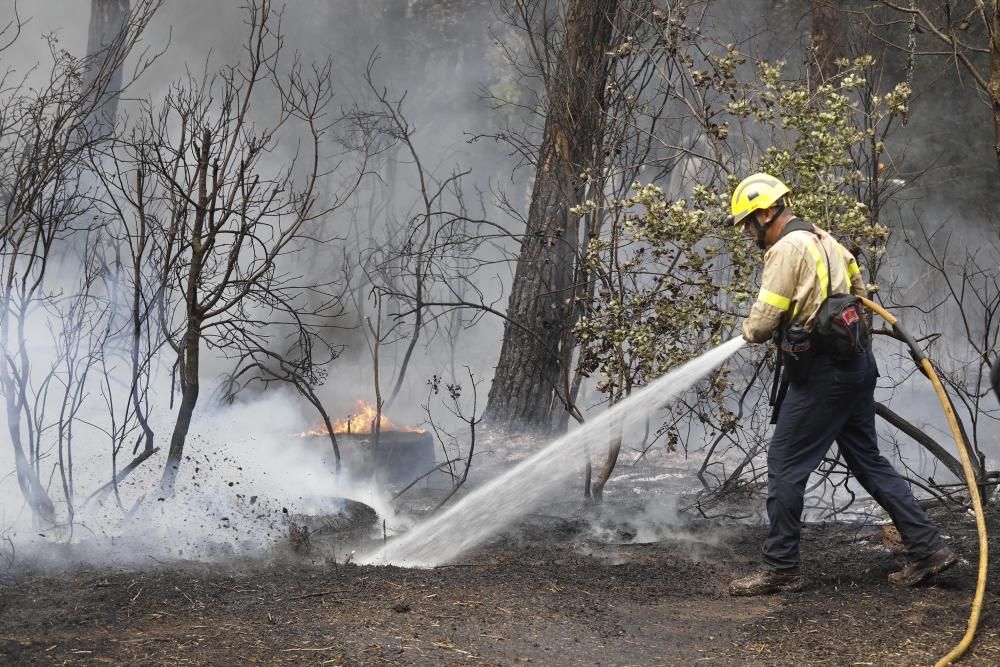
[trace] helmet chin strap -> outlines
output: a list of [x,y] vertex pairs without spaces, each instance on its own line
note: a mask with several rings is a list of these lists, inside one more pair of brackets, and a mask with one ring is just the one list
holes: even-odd
[[752,215],[752,223],[757,232],[756,237],[756,245],[762,250],[767,250],[767,244],[765,239],[766,233],[766,229],[782,214],[786,207],[782,205],[772,217],[764,222],[763,224],[757,221],[756,217]]

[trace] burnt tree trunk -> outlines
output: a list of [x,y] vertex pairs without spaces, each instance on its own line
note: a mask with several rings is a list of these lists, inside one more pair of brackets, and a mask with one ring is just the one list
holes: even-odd
[[31,234],[20,232],[4,237],[8,263],[4,268],[4,287],[0,301],[4,313],[0,318],[0,350],[5,355],[0,370],[0,390],[5,400],[7,428],[14,454],[14,462],[17,482],[35,518],[47,524],[53,523],[55,519],[55,509],[39,470],[40,452],[32,444],[33,440],[29,434],[26,451],[22,423],[31,430],[31,414],[25,410],[29,398],[24,387],[31,377],[25,330],[26,307],[22,304],[18,307],[16,295],[17,268],[25,268],[17,259],[27,254],[21,252],[22,239],[29,238],[29,244],[36,247],[43,244],[31,243]]
[[15,456],[15,466],[16,478],[23,495],[35,517],[44,522],[51,525],[55,520],[55,508],[42,480],[23,448],[21,426],[21,409],[18,403],[20,396],[7,381],[6,375],[3,385],[6,396],[7,422],[8,430]]
[[201,338],[200,323],[196,321],[189,321],[188,328],[183,340],[180,356],[179,372],[181,384],[181,400],[171,439],[166,462],[161,481],[161,491],[166,496],[172,495],[182,459],[187,436],[198,399],[200,387],[199,375],[200,359],[200,342]]
[[553,415],[566,408],[561,376],[572,351],[561,349],[576,316],[575,293],[580,221],[569,210],[585,199],[587,178],[599,165],[608,64],[618,0],[569,0],[557,65],[548,85],[548,106],[527,221],[510,296],[501,350],[484,417],[490,426],[508,431],[523,430],[546,432],[552,429]]
[[994,147],[998,165],[1000,169],[1000,2],[994,1],[993,6],[993,11],[990,52],[991,50],[991,59],[989,93],[991,99],[995,142]]
[[812,44],[811,73],[814,87],[831,78],[837,71],[836,60],[847,56],[844,17],[841,10],[844,3],[840,0],[811,0],[812,18],[811,38]]
[[[212,137],[208,129],[203,131],[198,162],[198,188],[195,213],[190,232],[190,264],[187,268],[185,291],[185,319],[184,334],[178,345],[178,369],[181,387],[181,400],[161,481],[161,492],[168,496],[172,494],[182,458],[187,436],[200,391],[200,345],[205,317],[205,309],[199,299],[199,285],[203,278],[206,259],[213,239],[206,236],[210,211],[215,209],[208,190],[208,176]],[[213,193],[218,191],[213,182]]]
[[599,472],[590,489],[594,502],[601,502],[603,499],[603,491],[615,468],[619,457],[623,440],[623,425],[619,419],[617,422],[612,425],[614,432],[611,437],[607,454],[604,462]]
[[[130,12],[130,0],[92,0],[88,35],[87,56],[90,61],[89,76],[95,77],[107,72],[106,64],[113,62],[118,58],[122,47],[122,30],[126,23]],[[106,86],[98,87],[103,91],[102,97],[91,116],[88,129],[96,136],[107,136],[114,124],[123,80],[123,65],[119,65],[111,74]]]

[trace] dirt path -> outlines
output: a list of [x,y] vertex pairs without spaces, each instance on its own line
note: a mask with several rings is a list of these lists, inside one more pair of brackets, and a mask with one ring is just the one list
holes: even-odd
[[[0,595],[0,664],[317,664],[652,665],[680,664],[895,665],[927,664],[946,652],[964,632],[975,576],[973,564],[963,564],[928,587],[898,592],[886,583],[886,574],[903,562],[873,540],[858,540],[858,529],[832,525],[807,529],[803,546],[812,585],[805,592],[765,598],[731,599],[724,590],[730,578],[753,567],[761,529],[729,526],[726,544],[668,543],[625,545],[599,543],[578,531],[523,530],[491,544],[459,565],[428,570],[334,564],[320,559],[284,559],[231,566],[181,564],[138,570],[84,568],[58,573],[21,570],[5,574]],[[1000,642],[996,624],[997,596],[989,592],[976,647],[964,664],[1000,664]],[[955,547],[974,562],[975,548],[970,521],[958,515],[949,532]]]

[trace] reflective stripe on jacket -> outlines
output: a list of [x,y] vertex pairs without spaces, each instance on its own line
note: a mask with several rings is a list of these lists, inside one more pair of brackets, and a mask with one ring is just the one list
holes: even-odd
[[748,342],[759,343],[767,341],[778,327],[799,324],[811,329],[820,306],[827,297],[829,283],[835,293],[849,292],[866,297],[866,291],[857,262],[852,254],[824,230],[814,227],[815,234],[802,230],[792,231],[781,237],[765,254],[761,288],[757,298],[743,324],[743,336]]

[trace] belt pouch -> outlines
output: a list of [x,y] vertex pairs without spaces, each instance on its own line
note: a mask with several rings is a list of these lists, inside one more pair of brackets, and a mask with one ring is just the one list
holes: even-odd
[[807,381],[815,352],[812,333],[800,325],[795,325],[785,330],[781,343],[782,360],[789,382],[800,384]]

